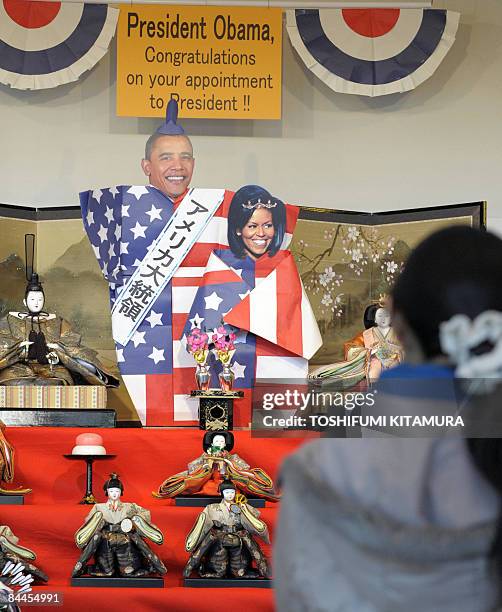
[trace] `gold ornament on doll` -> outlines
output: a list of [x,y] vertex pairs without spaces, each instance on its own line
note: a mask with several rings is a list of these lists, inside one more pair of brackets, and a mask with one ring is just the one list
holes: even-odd
[[173,498],[180,494],[213,496],[218,494],[219,486],[223,480],[228,479],[233,481],[239,491],[248,495],[259,497],[274,502],[279,500],[273,481],[267,473],[261,468],[252,468],[237,454],[231,452],[234,445],[234,437],[231,431],[208,431],[203,438],[203,454],[188,464],[187,470],[169,477],[160,485],[157,491],[152,493],[155,498]]

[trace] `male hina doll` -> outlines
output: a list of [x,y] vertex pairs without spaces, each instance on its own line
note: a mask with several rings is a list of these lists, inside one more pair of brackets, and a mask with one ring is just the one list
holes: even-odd
[[190,556],[183,573],[187,579],[195,569],[201,578],[270,578],[270,567],[255,537],[260,537],[265,543],[270,543],[267,525],[259,518],[260,512],[245,502],[246,498],[237,493],[235,485],[229,481],[224,481],[220,486],[221,502],[206,506],[197,519],[195,524],[186,539],[186,549]]
[[[163,534],[151,521],[150,512],[135,503],[122,502],[121,498],[124,488],[117,474],[112,473],[103,487],[108,499],[105,503],[95,504],[86,518],[85,523],[75,534],[75,542],[82,552],[71,576],[78,577],[86,574],[97,577],[137,577],[155,574],[165,574],[167,570],[163,562],[151,549],[144,539],[148,539],[158,545],[163,544]],[[87,564],[93,556],[95,564]]]

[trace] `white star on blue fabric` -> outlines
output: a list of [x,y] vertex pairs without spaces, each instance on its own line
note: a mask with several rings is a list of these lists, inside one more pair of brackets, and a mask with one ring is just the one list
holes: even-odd
[[212,309],[216,311],[218,311],[220,305],[223,300],[223,299],[219,297],[217,293],[213,291],[213,293],[206,297],[204,297],[205,304],[206,310]]
[[115,256],[115,245],[112,244],[111,243],[108,251],[108,255],[110,259],[111,258]]
[[198,328],[200,328],[202,323],[204,320],[197,312],[194,317],[190,319],[189,320],[191,324],[191,329]]
[[121,236],[121,226],[119,225],[117,225],[115,229],[115,238],[117,241],[120,240]]
[[156,312],[152,309],[150,312],[149,316],[145,318],[145,321],[149,322],[151,327],[152,328],[156,326],[157,325],[162,325],[162,313],[158,313]]
[[101,224],[100,229],[97,234],[100,237],[101,243],[107,240],[107,228],[106,228],[102,225]]
[[236,379],[239,378],[245,378],[244,372],[247,366],[246,365],[242,365],[235,361],[234,362],[231,368],[233,372]]
[[147,357],[151,359],[157,364],[161,361],[165,361],[164,353],[164,349],[159,349],[154,346],[153,348],[152,346],[152,353]]
[[129,242],[121,242],[120,245],[120,254],[129,254],[128,251]]
[[95,255],[98,260],[100,259],[100,250],[99,246],[96,246],[92,244],[91,245]]
[[148,189],[144,186],[131,186],[127,191],[127,193],[129,193],[135,196],[138,201],[140,199],[142,195],[148,194]]
[[118,190],[117,186],[112,186],[114,187],[109,188],[110,193],[112,194],[114,198],[119,192],[119,188]]
[[151,210],[146,212],[146,213],[150,218],[150,224],[155,219],[157,219],[162,220],[161,213],[162,208],[157,208],[152,204]]
[[123,354],[124,349],[122,348],[120,349],[116,349],[117,364],[118,363],[126,362],[124,357]]
[[135,348],[136,348],[141,344],[146,344],[145,335],[146,332],[142,332],[136,331],[133,335],[131,339],[131,340],[134,344]]
[[98,189],[92,191],[92,197],[97,200],[98,203],[100,203],[100,200],[103,194],[102,190]]
[[128,212],[130,205],[122,205],[121,208],[121,216],[124,217],[128,217],[130,216]]
[[109,224],[114,220],[113,215],[113,209],[107,206],[106,209],[105,216],[109,223]]
[[135,227],[134,228],[130,228],[130,230],[134,235],[134,240],[135,240],[139,237],[146,238],[145,233],[146,228],[147,230],[147,226],[141,226],[137,220]]
[[94,220],[94,213],[90,210],[89,210],[86,217],[87,224],[88,226],[92,225],[95,221]]

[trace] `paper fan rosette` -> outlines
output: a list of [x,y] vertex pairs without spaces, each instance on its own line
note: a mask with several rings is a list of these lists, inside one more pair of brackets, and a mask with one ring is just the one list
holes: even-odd
[[116,28],[119,10],[102,5],[67,2],[42,2],[26,0],[0,0],[0,82],[15,88],[24,90],[53,88],[62,84],[75,81],[86,71],[92,68],[106,53]]
[[337,92],[370,96],[377,96],[408,91],[418,86],[434,73],[453,44],[458,27],[460,14],[455,12],[437,9],[332,9],[318,10],[303,9],[287,11],[287,29],[292,44],[308,68],[332,89]]

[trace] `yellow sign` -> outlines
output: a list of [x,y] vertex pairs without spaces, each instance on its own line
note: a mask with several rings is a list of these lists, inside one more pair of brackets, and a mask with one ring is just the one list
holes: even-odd
[[173,6],[121,5],[118,29],[117,90],[117,115],[122,116],[164,117],[167,102],[172,96],[178,100],[180,117],[200,118],[261,119],[281,119],[282,26],[282,10],[272,9]]

